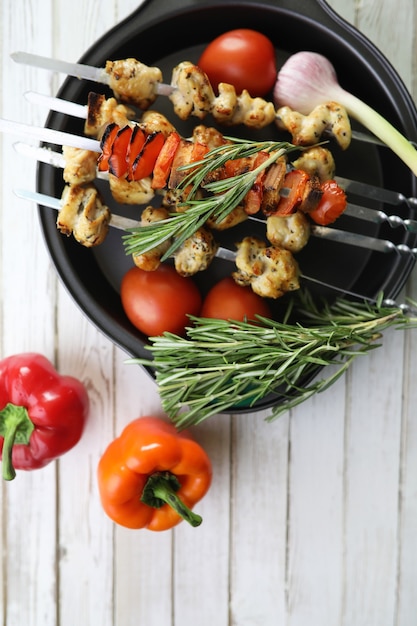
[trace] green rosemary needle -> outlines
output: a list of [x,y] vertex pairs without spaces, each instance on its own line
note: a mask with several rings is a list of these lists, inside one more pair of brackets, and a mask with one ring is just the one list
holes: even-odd
[[[188,207],[185,212],[171,214],[167,219],[143,226],[130,229],[123,239],[126,254],[140,255],[169,240],[173,242],[162,258],[162,263],[170,256],[210,218],[220,221],[236,208],[254,184],[259,173],[267,168],[285,154],[301,148],[285,142],[263,141],[250,141],[227,137],[225,138],[232,143],[217,147],[209,151],[201,160],[182,167],[191,170],[181,183],[180,188],[190,187],[187,199],[182,203]],[[269,153],[270,157],[253,170],[221,180],[204,183],[208,174],[220,168],[228,161],[252,156],[262,151]],[[203,198],[196,198],[198,189],[203,189],[209,194]]]
[[[198,318],[189,318],[192,324],[187,330],[187,337],[182,337],[167,333],[161,336],[150,338],[149,350],[154,358],[129,360],[153,368],[164,411],[179,428],[197,424],[215,414],[243,407],[249,410],[259,401],[268,397],[274,405],[267,420],[272,420],[316,394],[330,387],[350,366],[356,358],[379,346],[383,331],[392,326],[403,328],[417,326],[417,317],[412,317],[399,307],[386,307],[379,299],[375,304],[354,302],[340,299],[319,309],[309,294],[301,292],[297,295],[297,305],[292,301],[282,323],[261,317],[259,326],[250,323]],[[318,371],[330,364],[337,366],[328,377],[317,378]],[[287,320],[293,313],[303,322],[291,323]]]

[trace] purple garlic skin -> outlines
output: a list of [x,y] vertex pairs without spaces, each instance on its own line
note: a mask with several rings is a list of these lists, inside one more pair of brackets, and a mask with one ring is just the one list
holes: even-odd
[[314,52],[303,51],[292,55],[284,64],[278,73],[277,79],[273,93],[275,107],[287,106],[305,115],[309,114],[315,107],[330,100],[339,102],[344,92],[339,85],[334,67],[326,57]]
[[278,73],[273,92],[274,104],[277,109],[287,106],[303,115],[309,115],[314,108],[329,101],[335,102],[344,107],[349,117],[354,118],[394,152],[411,170],[417,177],[417,151],[411,143],[379,113],[357,97],[343,89],[339,84],[334,67],[328,59],[320,54],[307,51],[302,51],[294,54],[286,61]]

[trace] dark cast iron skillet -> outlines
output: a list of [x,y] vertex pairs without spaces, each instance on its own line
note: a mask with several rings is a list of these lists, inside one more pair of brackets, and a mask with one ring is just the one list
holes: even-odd
[[[102,68],[106,61],[134,57],[149,65],[160,66],[168,83],[174,65],[183,60],[197,61],[205,45],[216,36],[231,29],[247,27],[261,31],[276,44],[278,66],[291,54],[301,50],[316,51],[328,57],[334,65],[341,85],[377,110],[412,141],[417,141],[417,112],[409,93],[390,63],[371,42],[332,11],[324,0],[279,0],[247,1],[149,0],[135,12],[100,38],[79,60]],[[39,206],[40,221],[46,244],[59,275],[72,297],[91,321],[107,336],[130,356],[149,358],[147,339],[132,326],[123,312],[119,296],[120,279],[133,262],[124,253],[120,232],[112,231],[103,244],[95,249],[87,249],[56,231],[56,214]],[[371,298],[382,290],[386,297],[396,298],[415,264],[411,256],[392,254],[386,255],[348,246],[312,239],[298,258],[302,270],[323,280]],[[387,148],[354,142],[344,154],[336,146],[332,146],[339,175],[376,184],[402,192],[406,197],[416,195],[416,178]],[[394,230],[387,226],[374,226],[343,216],[338,225],[363,233],[383,237],[414,247],[416,237],[399,229]],[[59,92],[59,97],[85,104],[89,90],[110,94],[104,86],[68,77]],[[39,163],[37,179],[38,191],[59,197],[63,188],[62,171]],[[215,259],[209,270],[194,277],[203,295],[220,278],[233,270],[227,263]],[[49,127],[82,134],[84,122],[51,111],[45,124]],[[185,122],[176,119],[168,99],[160,96],[153,107],[166,115],[184,136],[189,136],[196,119]],[[227,134],[255,138],[281,138],[274,126],[258,132],[233,127],[226,130]],[[230,412],[259,410],[280,402],[283,398],[274,393],[252,407],[231,407]],[[224,235],[220,242],[230,247],[249,231],[246,224],[242,231]],[[114,211],[135,217],[135,208],[126,206],[114,207],[104,184],[102,191]],[[273,303],[273,316],[279,319],[286,297]],[[394,209],[404,218],[411,217],[411,209],[406,206]],[[377,204],[376,208],[392,213],[391,207]],[[214,125],[214,120],[205,119],[205,124]],[[319,293],[309,284],[312,293]],[[331,298],[335,293],[323,293]]]

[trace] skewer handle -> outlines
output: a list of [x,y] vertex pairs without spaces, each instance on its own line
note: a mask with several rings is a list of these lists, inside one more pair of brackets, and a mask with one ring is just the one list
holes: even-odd
[[88,106],[79,104],[74,102],[51,96],[45,95],[31,91],[26,91],[24,94],[25,99],[32,104],[42,106],[53,111],[57,111],[70,116],[82,119],[86,119],[88,114]]
[[91,66],[82,64],[63,61],[20,51],[11,53],[11,58],[17,63],[70,75],[79,79],[85,79],[109,85],[108,75],[103,68],[98,68]]
[[64,146],[69,146],[89,150],[95,152],[101,152],[100,141],[82,136],[75,135],[61,131],[44,127],[38,127],[4,119],[0,119],[0,131],[19,136],[28,137],[49,143]]
[[[16,196],[22,199],[33,202],[39,205],[59,211],[62,207],[60,199],[39,192],[35,192],[24,189],[15,189],[14,192]],[[110,223],[112,227],[122,230],[127,230],[131,228],[136,228],[140,226],[140,222],[123,216],[112,214]]]
[[[47,207],[59,211],[61,207],[61,203],[59,199],[44,194],[23,189],[15,189],[14,192],[17,197],[37,203],[38,205]],[[358,299],[363,299],[374,302],[374,299],[365,297],[341,287],[326,282],[303,273],[300,273],[300,278],[311,283],[330,289],[340,294],[354,297]],[[112,227],[123,230],[140,227],[140,222],[123,216],[112,214],[110,223]],[[216,256],[229,262],[235,262],[236,258],[236,252],[224,247],[217,247]],[[386,300],[387,306],[399,306],[392,300]],[[401,251],[409,253],[417,254],[416,250],[407,249]],[[407,305],[401,305],[406,312],[409,308]],[[396,248],[391,243],[391,250]],[[331,229],[325,229],[330,231]]]

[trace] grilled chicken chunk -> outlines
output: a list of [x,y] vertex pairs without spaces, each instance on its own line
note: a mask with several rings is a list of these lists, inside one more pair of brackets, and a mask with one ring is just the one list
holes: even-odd
[[207,145],[209,150],[229,143],[225,138],[223,134],[215,128],[213,127],[206,126],[202,124],[199,124],[193,128],[192,141]]
[[97,190],[93,185],[79,186],[67,185],[64,189],[61,200],[63,206],[58,213],[57,222],[57,228],[64,234],[68,236],[72,234],[77,241],[84,246],[91,247],[98,245],[103,242],[108,232],[111,216],[109,208],[102,203]]
[[99,154],[88,150],[67,146],[63,146],[62,151],[65,163],[65,166],[63,172],[63,177],[65,182],[72,185],[80,185],[91,182],[97,177],[97,161]]
[[245,209],[242,205],[238,205],[225,217],[221,221],[217,221],[215,218],[211,217],[207,220],[207,225],[211,228],[215,230],[222,231],[233,227],[243,222],[248,218],[248,214]]
[[209,266],[216,254],[218,247],[211,232],[207,228],[201,227],[190,237],[184,241],[182,245],[175,254],[174,261],[176,271],[182,276],[186,277],[194,275],[198,272],[203,271]]
[[173,105],[175,113],[183,120],[185,120],[192,116],[202,119],[211,111],[212,102],[215,96],[209,80],[206,74],[197,66],[188,61],[184,61],[177,65],[174,69],[172,74],[171,85],[175,89],[169,97]]
[[[169,240],[152,249],[142,254],[136,255],[131,255],[136,266],[146,271],[154,271],[159,267],[161,258],[169,248],[171,243]],[[140,225],[143,226],[166,219],[169,217],[168,211],[162,207],[158,208],[148,206],[143,211],[141,216]]]
[[[184,277],[191,276],[206,269],[216,255],[217,245],[210,231],[203,227],[195,232],[190,238],[186,239],[182,245],[175,254],[174,258],[175,268],[178,273]],[[171,239],[142,254],[133,256],[133,260],[136,266],[146,271],[153,271],[157,269],[160,264],[161,257],[166,253],[171,243]],[[143,226],[169,218],[169,213],[164,207],[158,208],[147,206],[142,213],[140,224]]]
[[115,201],[122,204],[136,205],[141,205],[149,203],[154,198],[154,191],[151,186],[152,179],[149,176],[138,181],[128,181],[124,178],[117,177],[110,173],[109,174],[109,184],[112,195]]
[[321,182],[328,180],[332,180],[334,177],[336,168],[333,156],[331,152],[328,149],[321,146],[316,146],[305,150],[298,159],[293,162],[293,166],[298,169],[301,169],[311,176],[317,176]]
[[184,120],[191,116],[203,119],[210,113],[218,122],[229,125],[244,124],[249,127],[262,128],[275,120],[275,110],[272,102],[268,102],[260,98],[252,98],[246,89],[238,96],[234,87],[224,82],[218,85],[219,95],[216,96],[206,74],[197,66],[187,61],[176,66],[173,71],[171,85],[176,89],[169,97],[173,104],[175,113]]
[[154,110],[148,110],[143,113],[140,120],[140,126],[144,129],[147,134],[151,134],[155,132],[162,132],[165,137],[176,130],[175,128],[164,115]]
[[282,248],[273,246],[267,247],[265,242],[255,237],[245,237],[237,246],[236,265],[238,269],[232,275],[237,284],[245,286],[250,285],[253,291],[262,297],[266,297],[276,299],[288,292],[299,289],[299,268],[291,252]]
[[105,127],[109,124],[113,122],[123,127],[135,118],[135,111],[131,108],[117,102],[116,98],[107,98],[102,94],[98,94],[91,91],[88,95],[87,118],[84,127],[84,131],[86,135],[100,138]]
[[289,216],[271,216],[267,218],[266,223],[267,228],[266,233],[267,238],[272,245],[287,249],[293,253],[299,252],[308,242],[310,234],[310,223],[305,214],[301,211],[297,211]]
[[351,140],[351,130],[350,121],[346,111],[341,105],[335,102],[329,102],[316,106],[309,115],[304,115],[286,106],[279,108],[276,112],[276,124],[280,129],[288,131],[292,136],[292,142],[296,145],[311,145],[317,143],[325,131],[330,131],[338,143],[340,147],[344,150],[349,147]]
[[160,69],[156,67],[149,67],[133,58],[128,58],[123,60],[107,61],[104,69],[109,76],[109,85],[117,98],[124,102],[132,104],[143,110],[147,110],[156,99],[158,94],[157,89],[158,84],[162,82],[162,73]]
[[276,115],[274,107],[272,102],[268,102],[258,97],[252,98],[247,90],[243,90],[240,95],[235,95],[235,100],[234,107],[230,109],[229,117],[226,116],[225,93],[227,93],[229,103],[233,101],[232,90],[235,91],[233,86],[224,83],[219,85],[219,96],[213,101],[212,115],[219,121],[227,125],[233,125],[244,124],[246,127],[259,129],[271,124],[274,120]]

